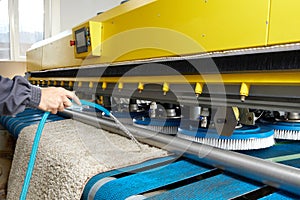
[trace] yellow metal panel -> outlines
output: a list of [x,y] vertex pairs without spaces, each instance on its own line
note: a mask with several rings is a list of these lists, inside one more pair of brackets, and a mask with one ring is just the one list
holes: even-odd
[[131,0],[127,2],[125,3],[127,4],[122,4],[107,11],[102,13],[99,15],[91,19],[93,21],[99,21],[103,22],[116,17],[120,16],[124,14],[132,11],[139,8],[157,1],[158,0]]
[[31,50],[26,52],[26,56],[27,60],[26,64],[27,69],[25,70],[30,71],[38,71],[42,70],[42,59],[43,49],[41,48],[34,48],[36,49],[31,49]]
[[76,50],[76,45],[74,48],[74,53],[76,58],[84,58],[90,56],[100,56],[101,54],[101,47],[102,39],[101,35],[102,31],[102,24],[101,22],[89,21],[88,22],[74,28],[73,29],[73,38],[75,41],[75,31],[85,28],[87,31],[88,32],[84,32],[85,35],[85,39],[91,44],[88,44],[87,52],[82,53],[78,53]]
[[101,39],[102,33],[102,23],[98,22],[90,21],[89,24],[90,33],[91,45],[91,55],[94,56],[100,56],[101,54],[101,47],[102,37]]
[[[139,36],[134,39],[128,34],[121,42],[103,46],[103,54],[110,55],[117,49],[124,48],[125,45],[129,51],[128,55],[124,55],[118,60],[127,60],[183,54],[199,53],[199,48],[203,51],[212,51],[243,48],[247,47],[262,46],[266,45],[266,39],[268,12],[268,6],[269,0],[210,0],[206,1],[202,0],[188,0],[190,1],[175,0],[171,1],[167,0],[157,0],[157,1],[133,11],[111,19],[103,23],[104,33],[103,40],[112,40],[112,36],[119,39],[124,32],[129,31],[134,34],[138,30]],[[181,49],[182,41],[190,40],[189,44],[197,42],[198,48],[193,47]],[[157,29],[157,34],[148,33],[148,28]],[[169,33],[159,33],[160,29],[169,30]],[[182,37],[179,41],[177,37],[171,37],[176,34]],[[141,29],[145,30],[143,33]]]
[[[143,89],[144,85],[149,83],[166,84],[165,80],[169,84],[181,84],[194,83],[203,85],[204,84],[238,84],[245,85],[242,87],[250,88],[251,85],[300,85],[300,72],[298,71],[293,72],[289,71],[283,71],[279,72],[246,73],[226,74],[216,74],[196,75],[192,75],[158,76],[133,76],[111,77],[60,77],[52,77],[42,78],[43,80],[62,81],[90,82],[105,82],[105,84],[110,83],[116,83],[121,82],[122,84],[131,83],[138,83],[137,88]],[[42,79],[40,78],[30,77],[29,80],[34,81],[38,81]]]
[[80,66],[83,60],[79,59],[75,59],[73,49],[70,45],[70,40],[72,40],[72,35],[70,34],[63,37],[58,40],[52,41],[49,43],[43,46],[42,68],[43,69],[48,69],[65,67],[76,66]]
[[101,38],[99,41],[102,47],[101,56],[85,59],[81,62],[75,59],[73,49],[69,45],[69,41],[73,37],[66,37],[45,46],[43,57],[43,69],[63,67],[77,66],[81,64],[85,65],[144,59],[157,57],[192,54],[201,52],[245,48],[259,46],[264,46],[267,42],[268,25],[265,23],[269,18],[269,0],[190,0],[186,1],[178,0],[130,0],[130,1],[96,17],[87,22],[94,21],[101,22],[103,27],[103,33],[99,32]]
[[[258,46],[264,46],[266,43],[266,36],[268,27],[266,23],[269,17],[269,0],[208,0],[189,0],[188,2],[180,0],[164,0],[150,1],[139,5],[140,1],[136,0],[131,0],[129,5],[129,2],[113,9],[94,18],[91,20],[103,20],[102,54],[103,58],[99,58],[87,61],[89,64],[96,63],[110,62],[150,58],[156,57],[197,53],[201,52],[234,49]],[[128,6],[127,12],[123,12],[127,7]],[[85,25],[83,24],[75,29]]]
[[273,44],[288,43],[295,42],[299,42],[300,40],[300,14],[299,10],[300,6],[300,1],[298,0],[271,0],[271,8],[270,27],[269,40],[268,44],[272,45]]

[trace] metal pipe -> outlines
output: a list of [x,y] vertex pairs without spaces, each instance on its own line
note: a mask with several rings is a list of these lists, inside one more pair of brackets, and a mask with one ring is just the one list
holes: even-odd
[[[204,163],[247,178],[258,181],[270,186],[291,192],[298,195],[300,194],[300,169],[293,167],[273,162],[231,151],[224,150],[201,144],[185,140],[180,138],[162,134],[139,128],[130,126],[128,126],[129,131],[140,141],[175,153],[188,153],[194,155],[192,158]],[[64,113],[72,117],[76,120],[110,131],[123,135],[124,135],[118,128],[118,126],[112,121],[97,118],[76,112],[66,111]]]

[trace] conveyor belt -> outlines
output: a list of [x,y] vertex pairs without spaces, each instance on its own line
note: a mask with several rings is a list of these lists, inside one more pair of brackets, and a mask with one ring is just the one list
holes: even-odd
[[[134,174],[131,174],[126,176],[122,175],[122,169],[120,174],[118,174],[111,172],[110,175],[115,174],[114,176],[119,178],[111,181],[98,189],[94,196],[94,199],[125,199],[131,196],[155,190],[165,190],[171,188],[176,188],[152,197],[149,199],[204,199],[202,198],[218,199],[222,197],[226,199],[231,198],[258,188],[264,186],[261,184],[252,182],[248,180],[246,181],[242,181],[220,173],[218,170],[187,159],[181,159],[172,163]],[[91,184],[88,184],[83,195],[84,199],[91,199],[85,197]],[[213,176],[208,178],[204,176]],[[181,188],[180,184],[184,184]],[[204,180],[198,180],[204,178]]]
[[177,188],[174,190],[157,195],[148,199],[167,199],[165,198],[174,199],[228,199],[236,197],[242,194],[248,193],[248,192],[259,189],[262,185],[258,183],[252,182],[247,180],[243,180],[236,177],[232,177],[226,174],[221,174],[198,182],[187,185],[183,187]]
[[[169,157],[152,160],[144,163],[119,169],[96,175],[90,179],[85,188],[82,197],[83,200],[90,199],[92,195],[96,199],[124,199],[136,195],[143,195],[150,199],[219,199],[242,198],[285,199],[299,199],[300,197],[280,190],[275,189],[258,182],[209,166],[189,158],[189,154],[179,158]],[[295,167],[300,168],[300,156],[299,141],[289,142],[283,141],[279,141],[276,145],[270,148],[266,149],[251,151],[243,151],[242,153],[261,158],[270,160]],[[10,130],[15,137],[17,137],[22,128],[39,122],[42,112],[31,109],[27,109],[22,113],[18,114],[15,118],[4,116],[0,117],[0,123]],[[52,114],[49,121],[62,120],[63,118]],[[107,183],[99,181],[104,179]]]
[[278,199],[283,200],[298,199],[299,199],[299,196],[295,196],[284,192],[277,192],[272,194],[271,194],[265,197],[261,198],[261,200],[276,200]]
[[[258,182],[247,179],[198,163],[187,158],[182,158],[171,163],[166,164],[164,160],[155,160],[151,162],[159,166],[152,167],[145,163],[127,168],[111,171],[107,173],[100,174],[92,178],[87,184],[83,194],[83,199],[124,199],[138,195],[144,195],[149,199],[221,199],[244,198],[281,199],[299,199],[300,197],[283,191],[278,191],[275,189]],[[299,154],[300,150],[299,148],[300,142],[280,142],[273,147],[268,149],[243,152],[253,156],[276,161],[276,160],[284,164],[296,167],[300,167],[300,159],[293,155]],[[99,187],[99,183],[108,178],[109,182]],[[158,194],[152,196],[156,190]],[[145,165],[147,167],[144,171]]]
[[[36,109],[26,108],[23,112],[16,115],[15,117],[11,116],[0,116],[0,124],[4,127],[16,138],[18,138],[18,136],[22,129],[28,126],[39,123],[42,117],[44,112],[41,111]],[[50,114],[46,122],[56,121],[66,119],[57,115]]]

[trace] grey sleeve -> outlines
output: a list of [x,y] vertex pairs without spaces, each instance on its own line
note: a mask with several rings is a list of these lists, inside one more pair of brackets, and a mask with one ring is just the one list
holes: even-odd
[[24,110],[26,106],[35,107],[39,105],[41,97],[41,89],[38,87],[32,85],[24,78],[20,76],[17,76],[12,79],[6,78],[0,76],[0,114],[3,115],[13,115],[23,111]]

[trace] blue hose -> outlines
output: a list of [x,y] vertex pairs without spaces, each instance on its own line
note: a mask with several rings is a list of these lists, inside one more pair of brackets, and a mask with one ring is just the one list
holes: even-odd
[[25,200],[27,195],[28,190],[33,170],[37,152],[39,143],[41,137],[42,131],[44,127],[46,121],[50,113],[49,112],[45,112],[38,126],[34,140],[32,147],[31,153],[27,169],[23,185],[22,190],[20,197],[20,200]]
[[[26,198],[28,191],[31,178],[34,167],[37,152],[40,140],[45,123],[50,113],[49,112],[45,112],[38,126],[35,137],[33,143],[30,157],[26,173],[20,196],[20,200],[26,200]],[[97,104],[90,102],[82,100],[81,101],[82,105],[86,105],[98,109],[106,114],[106,115],[111,116],[111,114],[108,110],[101,106]]]

